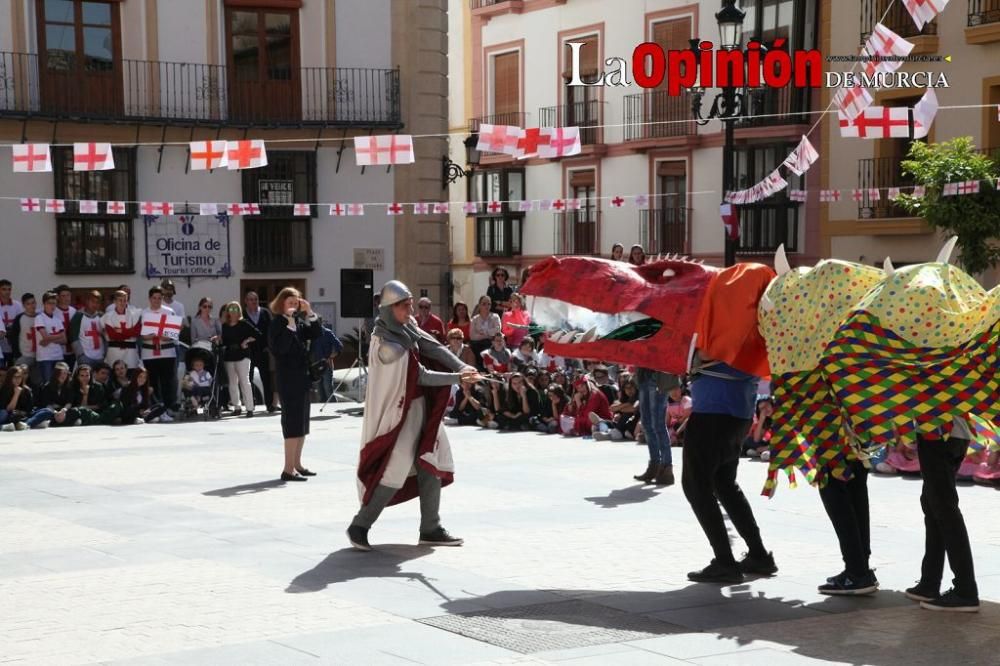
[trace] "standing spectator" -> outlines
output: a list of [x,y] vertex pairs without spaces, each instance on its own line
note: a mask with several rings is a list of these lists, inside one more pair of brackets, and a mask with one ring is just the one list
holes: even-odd
[[666,425],[668,392],[680,383],[676,376],[657,372],[646,368],[637,368],[636,376],[639,394],[639,411],[642,430],[649,452],[649,462],[645,472],[632,478],[647,483],[655,483],[659,485],[672,485],[675,481],[673,474],[671,443]]
[[[118,286],[115,292],[116,294],[120,291],[125,293],[126,297],[125,302],[125,307],[132,309],[131,300],[131,289],[126,283]],[[116,303],[114,300],[105,307],[105,313],[110,312],[116,307]]]
[[139,367],[140,363],[139,353],[137,349],[138,341],[141,330],[141,311],[128,305],[128,292],[120,289],[114,293],[114,302],[106,312],[102,319],[107,345],[105,361],[113,366],[115,362],[119,360],[123,361],[128,369],[134,369]]
[[272,315],[270,311],[260,307],[258,293],[249,290],[244,297],[244,318],[259,330],[263,334],[249,347],[250,357],[250,372],[251,382],[255,368],[259,374],[262,385],[264,401],[268,413],[273,414],[276,410],[274,380],[274,367],[273,356],[268,347],[268,333],[271,325]]
[[343,349],[343,345],[332,329],[325,325],[320,317],[321,335],[312,341],[310,349],[313,362],[324,362],[323,373],[319,382],[319,395],[320,401],[325,403],[334,394],[333,371],[336,358]]
[[593,425],[591,414],[595,414],[598,419],[605,420],[611,420],[610,405],[605,395],[585,377],[576,380],[574,384],[574,392],[572,400],[568,403],[563,412],[562,432],[570,436],[588,436],[592,433]]
[[69,286],[63,284],[56,287],[55,291],[57,298],[57,314],[61,316],[63,323],[63,329],[66,333],[66,339],[64,342],[63,360],[71,369],[75,363],[76,358],[72,348],[71,341],[68,336],[72,319],[77,310],[72,304],[72,292]]
[[249,346],[262,334],[242,317],[242,308],[236,300],[225,305],[221,326],[221,338],[223,349],[223,359],[228,380],[230,403],[233,407],[234,416],[240,416],[245,403],[248,417],[254,417],[254,396],[250,382],[249,365]]
[[431,312],[432,303],[428,297],[421,297],[418,302],[416,318],[419,328],[427,332],[439,342],[444,344],[446,340],[445,329],[444,324],[440,318]]
[[41,383],[46,384],[52,379],[56,363],[62,361],[64,356],[64,346],[66,339],[66,330],[62,314],[57,311],[57,295],[51,291],[43,295],[43,312],[37,315],[35,319],[35,325],[37,348],[37,358]]
[[469,366],[476,366],[476,361],[475,356],[469,345],[465,344],[465,339],[462,330],[458,328],[453,328],[448,331],[447,342],[449,351]]
[[168,422],[172,420],[166,412],[166,407],[157,401],[154,390],[149,381],[149,374],[145,368],[138,368],[128,387],[122,391],[122,421],[124,425],[132,424],[151,423],[155,421]]
[[491,276],[491,283],[487,290],[487,295],[491,301],[491,311],[499,316],[510,307],[510,298],[514,291],[513,287],[508,284],[509,278],[509,273],[505,268],[497,267],[493,272]]
[[[6,330],[9,337],[12,325],[17,317],[24,311],[22,303],[12,299],[12,284],[10,280],[0,278],[0,330]],[[13,338],[0,335],[0,367],[4,367],[4,357],[8,365],[15,361],[13,351]]]
[[506,338],[508,344],[511,349],[517,349],[520,345],[521,341],[527,337],[530,323],[530,317],[523,307],[523,299],[520,294],[511,294],[509,301],[511,310],[503,313],[501,318],[502,324],[502,331]]
[[102,315],[99,309],[102,301],[101,294],[95,290],[88,293],[85,308],[75,313],[71,321],[69,337],[78,363],[85,363],[92,367],[103,362],[106,354],[106,347],[103,335]]
[[469,340],[471,335],[471,320],[468,307],[466,303],[462,301],[458,301],[454,304],[451,318],[447,325],[447,331],[458,328],[462,331],[464,340]]
[[81,424],[79,411],[73,407],[69,389],[70,368],[64,361],[55,361],[51,379],[42,386],[36,398],[36,406],[40,409],[48,409],[52,411],[52,418],[56,426],[75,426]]
[[502,326],[500,316],[491,310],[491,300],[489,296],[484,296],[479,299],[476,313],[472,318],[470,325],[470,345],[478,360],[489,346],[496,335],[501,333]]
[[614,261],[624,261],[624,246],[620,243],[616,243],[612,246],[611,253],[611,259]]
[[175,298],[176,290],[175,284],[170,279],[164,279],[160,286],[163,292],[163,303],[172,310],[175,315],[181,317],[182,325],[187,325],[186,310],[183,304]]
[[641,266],[645,264],[647,260],[645,251],[642,246],[638,244],[634,244],[630,249],[628,260],[628,263],[637,266]]
[[214,305],[212,300],[206,297],[199,301],[197,313],[191,319],[191,341],[192,347],[199,347],[209,350],[221,340],[222,328],[220,321],[215,318],[213,311]]
[[[0,369],[3,369],[7,367],[8,357],[12,356],[12,351],[7,352],[6,357],[2,349],[0,349]],[[2,319],[0,319],[0,343],[7,343],[7,331],[6,326]]]
[[[177,407],[177,359],[176,344],[173,339],[153,334],[143,334],[142,339],[142,349],[141,354],[142,364],[148,372],[148,381],[157,399],[168,410],[160,416],[161,423],[173,420],[168,411]],[[171,315],[175,314],[171,309],[163,304],[163,289],[155,286],[148,291],[149,307],[142,312],[142,319],[159,319],[164,315]]]
[[30,293],[24,293],[21,298],[21,303],[24,309],[15,319],[7,334],[14,353],[14,364],[26,366],[28,375],[25,380],[26,385],[36,385],[40,383],[39,373],[36,361],[38,335],[35,329],[35,323],[37,302],[35,296]]
[[277,376],[277,388],[282,404],[281,424],[284,441],[284,467],[280,478],[285,481],[304,481],[315,474],[303,466],[301,459],[305,438],[309,433],[311,378],[309,372],[309,360],[308,343],[321,335],[318,317],[296,288],[284,287],[269,305],[273,316],[268,334],[268,345],[276,360]]

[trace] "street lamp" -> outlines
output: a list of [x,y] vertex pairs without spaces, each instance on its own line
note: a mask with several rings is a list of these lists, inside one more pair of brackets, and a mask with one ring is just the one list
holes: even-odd
[[477,147],[479,137],[478,133],[473,133],[463,141],[466,152],[466,162],[471,168],[467,170],[462,168],[460,164],[453,162],[447,154],[443,156],[442,161],[443,166],[442,175],[442,190],[447,189],[448,185],[455,182],[462,177],[468,177],[472,175],[473,168],[479,165],[481,154]]
[[[707,116],[702,113],[703,98],[705,94],[705,88],[692,88],[692,112],[698,125],[704,125],[713,119],[718,119],[724,124],[725,136],[723,159],[723,202],[726,193],[733,191],[735,182],[734,165],[734,124],[741,115],[745,107],[745,97],[731,84],[733,76],[726,77],[730,84],[722,88],[722,92],[716,95]],[[715,15],[719,26],[720,48],[727,50],[742,48],[742,29],[745,12],[735,5],[735,0],[723,0],[723,7]],[[728,267],[735,263],[737,241],[725,234],[724,265]],[[689,42],[697,57],[700,52],[698,39],[694,39]]]

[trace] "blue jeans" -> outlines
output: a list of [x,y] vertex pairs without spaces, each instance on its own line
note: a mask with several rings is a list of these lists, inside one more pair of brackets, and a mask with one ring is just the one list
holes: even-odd
[[[333,395],[334,391],[333,370],[329,363],[325,368],[318,383],[318,388],[319,398],[321,402],[325,402]],[[336,402],[335,398],[333,401]]]
[[27,419],[25,420],[25,424],[30,428],[35,428],[42,424],[45,421],[50,421],[54,419],[55,413],[51,408],[39,408]]
[[651,462],[666,465],[672,465],[672,454],[669,436],[666,425],[667,395],[659,392],[655,378],[651,378],[640,383],[639,388],[640,418],[648,447]]
[[37,361],[37,364],[41,381],[43,385],[49,382],[54,374],[55,365],[61,361],[55,360],[51,361]]

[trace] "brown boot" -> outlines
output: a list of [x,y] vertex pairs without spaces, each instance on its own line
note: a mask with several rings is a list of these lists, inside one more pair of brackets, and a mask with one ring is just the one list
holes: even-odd
[[655,477],[654,483],[659,486],[667,486],[674,485],[675,482],[672,465],[661,465]]
[[633,479],[647,483],[651,483],[657,475],[659,471],[659,464],[650,461],[647,466],[646,470],[643,474],[634,476]]

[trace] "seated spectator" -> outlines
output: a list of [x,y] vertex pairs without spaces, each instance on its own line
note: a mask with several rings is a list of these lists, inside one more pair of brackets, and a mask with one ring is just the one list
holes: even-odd
[[565,393],[568,386],[568,379],[566,374],[562,372],[555,372],[550,374],[551,381],[549,385],[555,385],[561,387]]
[[78,410],[73,407],[69,389],[70,370],[68,364],[62,361],[58,361],[53,364],[52,378],[44,384],[36,397],[36,408],[41,409],[50,409],[53,414],[52,420],[55,426],[76,426],[82,423]]
[[510,351],[507,349],[505,339],[501,333],[497,333],[493,338],[491,347],[484,351],[481,356],[482,363],[487,373],[496,374],[505,374],[512,371],[512,360]]
[[0,387],[0,430],[7,431],[22,431],[30,428],[45,427],[51,419],[52,415],[50,410],[35,410],[33,394],[27,383],[28,371],[26,366],[14,365],[7,369]]
[[560,427],[562,416],[568,404],[568,400],[565,392],[562,386],[553,383],[548,386],[545,395],[545,404],[543,404],[537,428],[541,432],[549,434],[554,434],[560,431]]
[[609,439],[613,441],[634,440],[636,435],[636,429],[639,423],[639,404],[638,387],[633,378],[626,375],[622,385],[621,397],[610,405],[610,411],[613,418],[609,421],[599,421],[599,424],[607,424],[607,428],[600,427],[593,432],[595,440]]
[[543,397],[551,382],[551,377],[549,373],[544,371],[538,371],[533,368],[529,368],[525,374],[528,381],[539,393],[539,395]]
[[110,405],[103,386],[93,380],[91,367],[86,362],[77,365],[70,382],[70,397],[72,406],[78,410],[78,415],[84,425],[110,424],[116,419],[120,417],[120,406],[116,404]]
[[1000,482],[1000,449],[991,451],[988,455],[986,460],[974,474],[973,477],[974,482],[986,485],[990,485],[997,486]]
[[454,304],[451,318],[446,327],[449,332],[453,329],[458,329],[462,331],[464,340],[470,340],[471,332],[471,320],[468,305],[463,301],[458,301]]
[[531,419],[540,414],[540,401],[537,392],[529,386],[522,375],[514,372],[510,377],[506,389],[501,393],[499,384],[492,384],[495,404],[501,405],[496,417],[500,431],[518,431],[528,429]]
[[463,332],[460,328],[455,327],[450,329],[448,333],[447,340],[448,347],[450,351],[467,365],[472,366],[477,366],[475,355],[469,345],[465,344],[465,336]]
[[112,365],[111,377],[109,381],[109,394],[113,400],[121,402],[121,392],[128,387],[131,381],[129,374],[129,368],[125,360],[116,360]]
[[566,361],[561,357],[548,355],[544,348],[544,343],[537,346],[536,352],[537,356],[537,364],[540,369],[553,374],[557,373],[562,374],[566,368]]
[[521,341],[527,337],[530,323],[530,316],[524,309],[523,299],[521,295],[514,293],[510,298],[511,309],[503,314],[501,318],[502,324],[502,331],[507,341],[508,346],[512,349],[519,348]]
[[593,382],[604,394],[610,405],[618,400],[619,396],[618,388],[611,379],[608,367],[603,364],[596,364],[591,371],[591,375]]
[[448,415],[455,425],[466,426],[479,424],[487,411],[484,405],[484,397],[482,388],[480,384],[473,385],[461,383],[455,399],[455,406]]
[[611,260],[616,261],[624,261],[624,246],[620,243],[614,243],[611,250]]
[[670,436],[671,446],[683,446],[684,436],[687,422],[692,412],[692,400],[681,385],[671,389],[668,393],[667,420],[667,428]]
[[598,419],[611,420],[610,406],[606,396],[584,376],[575,381],[573,387],[574,391],[572,400],[570,400],[563,412],[561,426],[563,434],[570,436],[588,436],[592,434],[593,425],[591,414],[596,414]]
[[520,372],[524,372],[528,367],[539,367],[538,358],[535,349],[535,343],[533,339],[526,336],[512,354],[512,361],[514,369]]
[[754,418],[751,428],[743,444],[742,452],[750,457],[758,457],[766,463],[770,460],[769,446],[772,434],[773,400],[768,396],[762,396],[757,399]]
[[127,389],[122,392],[122,402],[123,406],[122,419],[123,424],[132,424],[151,423],[162,418],[166,412],[166,406],[156,401],[153,389],[148,380],[148,373],[144,368],[140,368],[136,372]]

